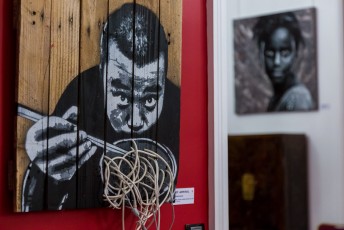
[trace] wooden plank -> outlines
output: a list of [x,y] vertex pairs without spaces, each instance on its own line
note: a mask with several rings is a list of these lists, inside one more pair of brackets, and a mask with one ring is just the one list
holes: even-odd
[[[114,49],[108,58],[109,60],[119,58],[127,61],[126,67],[128,74],[121,76],[126,76],[121,78],[122,84],[128,86],[129,88],[128,90],[121,94],[122,100],[121,104],[125,103],[130,104],[128,109],[123,109],[117,112],[123,114],[120,122],[123,130],[116,130],[119,131],[124,131],[125,135],[122,135],[122,138],[129,137],[139,137],[135,134],[139,132],[142,133],[142,129],[135,131],[131,128],[136,122],[143,123],[137,119],[133,120],[133,114],[138,112],[138,105],[142,111],[142,106],[134,103],[139,102],[139,98],[133,98],[135,97],[132,85],[133,80],[133,76],[135,76],[135,66],[132,61],[137,59],[140,63],[143,60],[138,60],[141,57],[131,57],[132,55],[129,49],[136,49],[133,48],[134,40],[130,41],[126,46],[126,48],[122,48]],[[150,9],[157,14],[159,13],[159,1],[142,1],[135,1],[136,4],[144,5]],[[109,9],[111,13],[113,9],[119,9],[123,3],[134,3],[134,1],[124,1],[120,3],[117,1],[109,1]],[[108,110],[107,114],[110,115],[111,112],[109,110],[114,106],[108,96],[108,101],[107,105]],[[151,139],[156,139],[156,131],[152,129],[148,135]],[[108,80],[107,88],[110,92],[112,89],[110,80],[112,76],[111,77],[109,73],[107,76]],[[128,31],[128,39],[133,39],[129,37],[129,33],[134,33],[135,27],[134,25],[130,25],[132,31]],[[144,74],[147,74],[148,69],[143,67],[140,71]],[[134,22],[134,19],[128,20],[129,24]],[[123,52],[129,52],[129,55],[123,55]],[[158,49],[158,41],[154,44]],[[134,6],[133,11],[137,9]],[[109,23],[110,27],[112,26],[110,21]],[[158,116],[153,114],[149,116]]]
[[158,143],[165,147],[165,151],[159,153],[170,165],[175,176],[174,186],[177,182],[179,156],[179,145],[180,111],[180,96],[181,74],[181,51],[182,33],[181,29],[182,21],[182,0],[160,0],[160,21],[163,26],[168,45],[168,69],[165,81],[164,99],[161,113],[158,120],[157,135],[157,143]]
[[49,65],[50,43],[50,1],[42,1],[44,0],[35,1],[23,0],[21,4],[20,15],[20,36],[18,42],[19,44],[18,79],[17,102],[43,113],[47,113],[47,101],[45,97],[48,92],[47,87],[41,87],[47,85],[49,78]]
[[[159,48],[158,27],[158,23],[153,23],[148,19],[155,20],[154,16],[147,12],[152,10],[158,17],[159,13],[159,1],[133,1],[133,5],[124,5],[120,8],[119,17],[109,22],[110,34],[116,34],[118,38],[116,42],[112,42],[112,37],[108,36],[109,46],[107,84],[107,113],[110,124],[107,124],[108,133],[115,133],[114,137],[121,142],[117,146],[126,150],[130,150],[132,138],[148,138],[152,141],[141,141],[137,143],[139,149],[150,149],[156,152],[156,121],[158,112],[156,102],[157,102],[158,76],[159,63],[158,58]],[[119,9],[118,2],[110,1],[110,5],[109,9]],[[123,172],[128,174],[130,169],[124,165],[121,169]],[[145,183],[153,185],[152,181],[145,178]],[[116,154],[107,153],[108,156],[115,156]],[[107,138],[110,143],[111,140],[109,134]],[[154,47],[148,47],[150,43]]]
[[140,0],[136,0],[135,15],[136,15],[134,28],[135,36],[133,47],[133,59],[134,63],[132,76],[133,80],[132,116],[132,138],[147,138],[152,140],[152,143],[146,142],[139,145],[139,149],[149,149],[156,152],[157,129],[157,125],[159,113],[159,106],[161,107],[163,103],[163,98],[160,98],[160,93],[163,89],[163,81],[161,71],[164,67],[164,58],[159,59],[159,43],[160,45],[159,37],[160,33],[159,28],[159,9],[160,5],[159,1]]
[[[135,34],[134,51],[133,94],[133,103],[132,108],[133,112],[132,137],[140,140],[137,144],[139,149],[143,150],[147,149],[159,153],[157,143],[158,137],[158,133],[159,116],[161,113],[164,102],[163,92],[164,94],[165,70],[165,61],[168,61],[161,52],[162,40],[159,38],[165,33],[161,29],[159,20],[160,14],[160,1],[136,0]],[[154,166],[158,164],[159,169],[165,170],[165,165],[161,165],[159,160],[145,156],[150,162]],[[153,179],[146,176],[143,182],[154,188],[154,184]],[[154,175],[158,170],[150,168],[148,172]],[[147,39],[147,43],[141,44],[141,40]],[[147,189],[149,195],[155,191]],[[163,179],[160,172],[159,184]],[[145,35],[142,35],[143,31],[147,31]],[[141,21],[143,17],[143,23]],[[165,51],[167,52],[167,46]],[[141,127],[138,131],[138,127]],[[139,7],[138,5],[144,6]]]
[[[51,0],[35,0],[37,1],[22,0],[20,6],[18,5],[19,16],[18,37],[18,62],[17,66],[18,70],[17,81],[17,103],[24,105],[42,113],[47,113],[48,109],[48,100],[49,66],[50,40],[50,18]],[[29,163],[29,159],[25,149],[25,139],[27,131],[31,126],[32,122],[18,116],[16,122],[16,184],[15,205],[14,210],[18,212],[21,211],[28,211],[28,208],[22,209],[22,193],[24,176]],[[38,188],[38,192],[43,193],[44,183]],[[37,204],[38,209],[42,209],[44,204]],[[27,184],[32,183],[28,179]],[[44,177],[39,179],[44,181]]]
[[81,17],[80,40],[80,73],[100,63],[100,36],[104,25],[107,19],[108,13],[108,0],[82,0],[81,11]]
[[182,39],[182,0],[161,0],[160,7],[160,21],[164,26],[165,32],[167,36],[169,45],[169,54],[168,58],[169,62],[168,68],[168,72],[167,76],[175,85],[180,86],[181,84],[181,61]]
[[[108,62],[106,73],[105,75],[106,79],[105,93],[106,107],[106,121],[105,119],[106,138],[107,142],[112,143],[116,142],[117,146],[129,152],[131,145],[131,141],[120,141],[123,140],[129,140],[131,137],[131,131],[128,126],[128,123],[132,124],[131,107],[131,101],[132,93],[130,84],[132,84],[127,75],[131,76],[133,64],[131,60],[123,54],[123,50],[129,51],[132,46],[130,41],[125,45],[122,44],[120,48],[116,44],[112,42],[115,33],[124,37],[126,32],[130,40],[130,35],[125,31],[127,26],[131,27],[133,21],[127,18],[127,25],[123,25],[123,31],[118,31],[123,18],[130,15],[130,9],[132,6],[129,7],[129,12],[124,12],[122,7],[128,4],[133,4],[135,0],[125,0],[121,1],[113,0],[109,0],[109,19],[107,23],[106,33],[108,34],[106,39],[108,44],[107,51],[107,56],[105,62]],[[106,155],[111,158],[122,155],[109,151],[106,147]]]
[[[124,105],[131,103],[131,98],[132,94],[128,81],[124,82],[121,80],[126,80],[121,76],[128,75],[127,72],[131,71],[132,67],[132,61],[127,58],[116,46],[112,41],[113,35],[118,28],[118,24],[122,18],[129,15],[128,13],[124,12],[122,6],[128,3],[134,3],[134,0],[125,0],[123,1],[109,0],[109,20],[106,27],[108,44],[107,51],[107,56],[105,62],[109,62],[106,75],[105,73],[106,81],[105,92],[107,92],[105,97],[106,103],[106,113],[107,117],[105,126],[106,128],[106,138],[108,142],[112,143],[122,139],[131,138],[131,132],[126,124],[132,122],[130,107],[130,105]],[[128,90],[121,87],[119,88],[117,83],[121,83],[122,86],[128,86]],[[124,65],[125,71],[119,69],[118,65]],[[123,49],[127,48],[130,50],[131,45],[128,45]],[[124,58],[128,62],[123,63]],[[128,21],[129,25],[132,22]],[[117,15],[115,19],[114,15]],[[127,107],[129,108],[122,108]]]
[[159,14],[160,14],[159,10],[160,6],[160,0],[150,1],[152,0],[135,0],[135,4],[137,4],[143,6],[147,8],[151,11],[159,18]]
[[122,1],[114,0],[109,0],[109,5],[108,10],[109,8],[109,14],[110,14],[121,7],[123,5],[127,3],[134,3],[135,0],[120,0]]
[[50,114],[54,109],[56,104],[68,83],[79,74],[79,39],[80,31],[79,33],[80,25],[80,0],[60,0],[58,1],[53,1],[51,24],[51,49],[50,80],[50,104],[49,108]]
[[[60,117],[67,119],[66,112],[70,108],[64,108],[64,105],[55,107],[66,87],[79,73],[79,50],[80,20],[80,0],[60,0],[52,2],[51,23],[51,50],[49,103],[49,111]],[[47,169],[49,175],[46,194],[47,198],[47,209],[68,209],[75,208],[77,203],[75,197],[77,185],[74,179],[77,167],[77,158],[73,152],[73,148],[68,146],[64,151],[52,147],[66,142],[61,136],[54,140],[52,138],[62,134],[66,133],[66,126],[62,130],[52,129],[48,134],[48,148],[52,148],[48,152],[48,165]],[[75,105],[78,100],[78,92],[74,92],[69,96],[68,100],[61,103],[66,104],[70,101],[71,105]],[[55,126],[59,124],[59,121],[55,121],[53,117],[49,117],[49,126]],[[74,132],[74,140],[80,132]]]
[[[78,126],[75,138],[84,131],[97,138],[112,143],[122,139],[139,138],[144,137],[167,145],[178,158],[179,151],[179,112],[180,56],[176,50],[181,47],[181,27],[172,23],[168,14],[174,13],[172,7],[181,6],[180,2],[140,0],[82,0],[34,1],[22,0],[21,8],[18,73],[18,102],[42,114],[50,114],[47,124],[39,123],[49,139],[66,132],[66,130],[47,129],[47,125],[57,125],[56,116],[66,119]],[[77,150],[74,158],[60,148],[51,148],[47,154],[47,163],[44,167],[50,175],[46,177],[33,163],[35,183],[41,186],[40,196],[35,195],[36,210],[49,209],[67,209],[99,206],[98,199],[90,195],[99,196],[99,189],[92,184],[99,182],[99,162],[103,153],[101,146],[85,165],[81,163],[85,153]],[[113,49],[112,42],[108,42],[109,46],[101,49],[99,39],[108,16],[126,3],[136,3],[135,10],[141,11],[140,5],[147,7],[163,22],[163,28],[169,33],[168,77],[166,85],[172,81],[175,88],[174,94],[167,93],[159,98],[159,83],[166,75],[160,72],[164,59],[147,61],[141,56],[123,56],[126,48],[138,49],[129,45],[123,49]],[[18,117],[17,140],[17,177],[16,210],[20,212],[21,182],[29,162],[24,143],[27,131],[33,123]],[[117,64],[117,69],[107,67],[104,75],[99,69],[99,63],[104,69],[109,60]],[[133,128],[134,123],[140,124],[148,121],[154,124],[146,129]],[[140,82],[150,76],[152,80],[150,87],[158,91],[141,89],[150,88]],[[55,140],[46,141],[49,148],[64,140],[61,136]],[[159,53],[160,40],[153,41],[155,48],[148,55]],[[59,176],[71,175],[71,178],[64,178],[63,182],[56,177],[53,170],[60,170]],[[157,27],[151,25],[147,26],[157,38],[159,34]],[[137,23],[132,32],[125,34],[129,39],[134,32],[138,32],[140,27]],[[58,159],[64,160],[59,169],[54,168],[53,164]],[[154,148],[151,143],[142,142],[140,148]],[[120,143],[118,147],[130,147],[131,142]],[[76,145],[85,144],[84,138],[78,138]],[[112,80],[117,78],[124,80],[122,86]],[[147,113],[142,121],[142,112],[148,109],[152,113]],[[67,110],[79,116],[66,116]],[[159,117],[159,108],[163,110],[164,118]],[[134,21],[145,20],[145,16],[135,19]],[[129,103],[128,109],[123,109],[123,104]],[[175,126],[170,133],[168,125]],[[108,29],[115,22],[108,22]],[[101,50],[105,51],[105,56],[101,56]],[[118,126],[119,119],[124,123]],[[165,109],[178,107],[177,110]],[[134,40],[137,45],[141,40]],[[106,33],[106,41],[110,41]],[[155,109],[154,101],[158,102]],[[102,113],[105,105],[107,110]],[[75,110],[69,110],[73,105]],[[123,85],[129,89],[122,89]],[[71,128],[70,133],[75,132]]]
[[[79,116],[78,125],[79,129],[85,131],[90,135],[95,137],[102,141],[102,146],[105,137],[104,126],[104,122],[105,115],[103,98],[104,96],[103,90],[104,84],[98,68],[93,66],[99,65],[100,61],[100,39],[108,14],[108,0],[83,0],[81,6],[80,51],[80,67],[79,90]],[[88,152],[82,153],[78,152],[78,160],[77,186],[77,208],[88,208],[101,206],[103,202],[102,192],[103,188],[102,180],[100,178],[100,171],[98,171],[101,155],[104,155],[103,148],[99,147],[95,155],[84,161],[88,157],[86,154],[92,153],[92,149]],[[97,115],[94,115],[94,111],[97,111]],[[80,144],[83,142],[79,140]]]
[[[142,30],[141,22],[155,17],[160,18],[162,10],[159,1],[137,0],[133,10],[136,15],[135,19],[124,19],[125,23],[118,26],[122,29],[115,34],[121,36],[123,32],[123,39],[133,39],[131,43],[116,44],[109,47],[110,52],[108,58],[110,63],[107,76],[107,114],[110,119],[110,124],[106,126],[108,130],[115,127],[117,133],[116,138],[123,139],[128,136],[132,138],[140,138],[139,149],[150,149],[157,152],[157,143],[166,145],[170,150],[162,150],[158,153],[163,156],[174,168],[175,174],[179,153],[179,119],[180,91],[178,85],[180,82],[180,73],[176,74],[177,83],[171,81],[165,77],[164,61],[174,64],[174,62],[164,58],[158,58],[161,51],[159,45],[163,44],[166,38],[160,39],[159,35],[163,35],[164,32],[159,33],[158,24],[153,23],[149,25],[147,30]],[[154,45],[153,51],[145,47],[150,44]],[[130,142],[119,146],[128,148]],[[154,16],[144,9],[147,8],[156,16]],[[126,27],[133,27],[132,30],[126,31]],[[127,11],[124,16],[131,15]],[[180,63],[180,56],[176,63]],[[114,7],[110,5],[109,9],[118,7]],[[172,15],[166,15],[163,17],[169,17]],[[150,34],[146,37],[141,35]],[[158,162],[160,167],[164,166]],[[148,44],[144,42],[148,39]],[[176,40],[175,43],[182,42]],[[176,69],[180,71],[180,66]],[[173,11],[167,11],[168,14]],[[144,141],[148,139],[152,141]],[[110,28],[112,28],[111,21]],[[180,16],[181,12],[177,15]]]

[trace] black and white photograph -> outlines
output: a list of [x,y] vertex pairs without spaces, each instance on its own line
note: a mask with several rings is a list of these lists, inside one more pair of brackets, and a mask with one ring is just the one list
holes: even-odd
[[236,19],[233,24],[234,30],[234,60],[235,86],[235,111],[237,115],[249,114],[279,112],[295,112],[314,111],[318,109],[317,55],[316,42],[316,12],[315,8],[308,8],[306,9],[279,13],[250,18]]

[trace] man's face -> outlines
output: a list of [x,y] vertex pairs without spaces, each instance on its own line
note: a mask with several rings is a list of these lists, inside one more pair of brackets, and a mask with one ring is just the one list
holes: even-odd
[[296,50],[295,41],[294,37],[290,34],[289,30],[283,27],[281,27],[274,30],[264,45],[263,49],[264,55],[265,68],[266,72],[273,84],[277,84],[285,82],[287,76],[291,71],[292,66],[296,55]]
[[163,55],[160,55],[159,61],[157,60],[149,64],[139,67],[126,57],[119,50],[116,43],[110,43],[109,51],[110,53],[107,68],[108,75],[103,77],[105,78],[107,83],[107,115],[113,128],[118,132],[122,131],[128,133],[132,131],[136,133],[140,133],[147,130],[156,123],[162,109],[164,97],[165,81],[164,59]]

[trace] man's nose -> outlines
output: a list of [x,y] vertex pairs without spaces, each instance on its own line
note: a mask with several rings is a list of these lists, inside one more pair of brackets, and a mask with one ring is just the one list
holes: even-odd
[[276,52],[274,58],[274,65],[276,66],[280,65],[281,61],[281,57],[280,52]]
[[133,105],[133,112],[132,110],[133,115],[132,120],[133,118],[132,124],[132,128],[134,129],[141,128],[143,125],[143,121],[142,116],[140,110],[139,104],[135,103]]

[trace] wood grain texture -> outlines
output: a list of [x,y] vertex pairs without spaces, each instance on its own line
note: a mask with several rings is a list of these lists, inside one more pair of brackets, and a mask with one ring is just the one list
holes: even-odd
[[149,9],[158,16],[159,19],[159,13],[160,15],[159,11],[160,3],[161,0],[152,1],[150,0],[135,0],[135,3],[146,7]]
[[[120,8],[124,3],[136,3],[147,7],[156,14],[163,26],[169,43],[168,68],[167,78],[171,80],[176,86],[180,86],[181,54],[181,1],[123,0],[42,0],[22,0],[19,6],[18,29],[18,71],[17,102],[43,115],[49,116],[48,122],[52,124],[52,115],[62,116],[67,109],[56,105],[69,85],[74,79],[78,88],[70,99],[80,105],[82,98],[88,98],[90,91],[101,90],[85,82],[83,76],[88,74],[98,78],[104,86],[98,71],[92,71],[100,64],[100,38],[109,14]],[[88,171],[85,165],[84,170],[77,171],[75,178],[60,191],[53,179],[40,171],[39,186],[42,197],[38,197],[40,206],[37,210],[57,209],[63,199],[67,199],[64,191],[69,191],[73,195],[68,198],[73,200],[66,209],[100,206],[93,201],[85,200],[85,190],[92,187],[93,182],[89,175],[100,172],[84,173]],[[16,191],[14,205],[14,211],[26,211],[21,208],[24,176],[30,162],[25,147],[26,134],[34,122],[18,116],[16,131]],[[92,130],[87,123],[91,119],[86,117],[90,111],[83,113],[79,112],[76,123],[80,127],[86,127]],[[99,118],[96,129],[108,127],[113,133],[111,124],[105,124],[107,118],[104,112],[104,121]],[[145,136],[155,141],[158,139],[156,130],[152,130]],[[55,158],[49,151],[45,156],[47,166]],[[103,103],[103,95],[97,94],[92,103]],[[43,131],[49,138],[62,133],[58,132]],[[78,161],[82,156],[77,152],[74,164],[79,169]],[[145,76],[151,73],[151,69],[144,65],[143,70]],[[97,130],[97,137],[105,140],[108,130],[99,135]],[[157,74],[156,83],[156,89],[158,81],[161,76]],[[141,98],[132,98],[132,102],[141,100]],[[137,76],[133,67],[132,78]],[[47,142],[48,147],[57,143]],[[99,193],[99,191],[86,191],[90,193]],[[154,44],[159,50],[159,42]],[[160,64],[156,68],[156,72],[161,68]],[[129,137],[139,137],[132,133]],[[97,102],[96,98],[101,98],[101,102]],[[151,118],[159,116],[155,113]],[[116,139],[121,139],[120,133]],[[128,138],[127,134],[121,138]],[[83,110],[86,107],[83,101]],[[131,119],[130,124],[136,121]],[[159,130],[164,133],[168,130]],[[174,115],[170,114],[172,121]],[[180,124],[170,123],[174,126]],[[140,57],[134,57],[135,61]],[[178,95],[175,99],[180,100]],[[54,199],[61,196],[61,199]],[[35,165],[35,170],[39,169]],[[42,130],[46,128],[42,126]]]
[[50,43],[50,1],[38,0],[40,1],[33,1],[23,0],[21,4],[20,13],[20,27],[18,44],[19,46],[18,76],[20,80],[17,92],[17,102],[26,105],[39,112],[47,113],[47,104],[48,87],[43,87],[48,85],[50,67],[49,69]]
[[[66,87],[79,73],[80,28],[80,12],[81,4],[80,0],[60,0],[52,2],[51,23],[51,47],[50,62],[49,107],[50,113],[54,112],[58,114],[64,114],[65,111],[57,111],[61,108],[55,108],[56,104],[60,98]],[[78,186],[72,182],[55,189],[56,185],[56,181],[48,180],[47,189],[45,193],[47,199],[46,204],[47,209],[55,210],[59,208],[61,201],[67,199],[68,193],[74,194]],[[51,174],[50,169],[55,170],[50,164],[57,158],[54,148],[48,153],[47,165],[48,163],[48,174]],[[62,134],[61,131],[56,130],[56,132],[48,132],[48,146],[54,146],[56,143],[49,140],[56,135]],[[76,208],[76,201],[72,205],[63,208]],[[77,167],[77,156],[74,160],[75,167]],[[77,101],[79,98],[70,98],[71,101]],[[49,118],[49,124],[53,120]],[[70,165],[74,163],[69,160]],[[78,97],[77,91],[75,97]],[[68,199],[74,199],[69,197],[68,197]]]
[[[134,0],[122,0],[124,1],[109,0],[108,14],[110,15],[111,14],[115,11],[119,9],[123,5],[127,3],[133,3],[136,1]],[[105,126],[107,130],[106,131],[107,133],[111,132],[112,126],[113,125],[109,124],[110,121],[106,119],[105,120]],[[111,77],[109,73],[106,73],[106,86],[105,91],[107,91],[111,86],[109,85],[109,81]],[[123,139],[128,138],[128,135],[126,133],[122,132],[118,134],[118,139]],[[109,22],[108,21],[108,25],[107,29],[111,28],[113,23]],[[107,114],[109,114],[111,112],[109,107],[107,104]],[[129,120],[128,118],[128,123],[132,123],[132,116],[130,116]],[[107,57],[108,61],[111,57],[109,56],[111,55],[110,52],[106,53],[109,55]],[[105,98],[106,102],[108,102],[108,95],[106,94]],[[118,13],[121,14],[121,13],[122,12]],[[118,54],[113,54],[116,55]]]
[[[156,60],[157,65],[154,70],[150,65],[145,65],[140,67],[135,64],[133,70],[133,89],[139,89],[143,87],[142,83],[142,79],[152,78],[151,82],[149,87],[153,87],[156,91],[149,93],[155,97],[150,98],[146,97],[150,94],[143,93],[143,95],[138,95],[134,90],[132,101],[132,111],[133,116],[132,122],[132,126],[136,127],[146,123],[147,120],[150,125],[153,121],[158,123],[158,105],[159,97],[158,92],[159,82],[159,78],[166,77],[161,75],[159,70],[163,67],[163,63],[159,63],[159,60]],[[136,0],[135,3],[146,7],[152,11],[156,16],[159,20],[159,13],[160,1]],[[148,138],[154,141],[155,143],[153,146],[148,144],[140,147],[144,149],[146,148],[156,152],[157,150],[156,144],[157,136],[157,129],[149,129],[149,130],[144,137]],[[160,36],[159,27],[159,22],[155,26],[152,21],[148,26],[154,33],[154,38],[153,38],[156,42],[153,44],[154,48],[154,52],[160,52],[159,47],[159,34]],[[156,109],[151,114],[146,107],[148,100],[153,101],[155,100],[157,104]],[[145,15],[144,12],[140,12],[140,8],[136,7],[134,12],[138,15],[142,15],[148,20],[150,19],[151,15]],[[138,31],[140,26],[137,21],[137,18],[135,18],[134,32],[138,34],[143,33],[140,31]],[[136,55],[135,51],[133,59],[135,63],[145,62],[143,60],[139,60],[143,58]],[[136,131],[132,131],[132,137],[135,138],[139,136]],[[133,46],[134,46],[133,50],[137,49],[137,44],[135,44],[140,38],[135,40]],[[149,48],[147,56],[154,56],[154,54],[149,52]],[[152,75],[152,71],[156,71],[156,73]],[[160,98],[162,100],[164,99]]]
[[160,0],[160,21],[164,27],[165,31],[169,44],[169,52],[168,59],[169,61],[167,78],[171,80],[174,84],[180,87],[181,83],[181,61],[182,39],[182,0]]
[[[78,95],[79,99],[79,109],[87,110],[83,104],[85,98],[90,98],[88,95],[93,91],[101,90],[94,84],[91,89],[85,77],[89,77],[89,68],[100,64],[100,37],[101,35],[108,16],[108,0],[83,0],[81,5],[80,50],[80,66],[79,91]],[[84,208],[99,207],[99,199],[88,199],[87,193],[98,195],[100,189],[93,177],[92,178],[94,168],[88,164],[83,165],[79,160],[84,157],[84,154],[78,152],[78,168],[83,167],[83,170],[78,170],[76,177],[77,189],[76,202],[77,208]],[[105,114],[102,110],[98,112],[103,114],[99,120],[98,118],[96,127],[90,127],[90,124],[86,124],[89,120],[87,116],[91,116],[84,111],[79,111],[78,127],[88,128],[86,130],[93,130],[93,133],[100,133],[96,136],[101,140],[105,140],[104,124]],[[95,103],[102,103],[93,98],[86,101],[90,107]],[[90,77],[97,78],[101,86],[103,86],[101,77],[98,70],[98,74]],[[99,152],[96,154],[104,154],[103,149],[99,148]],[[77,144],[81,144],[80,139]]]
[[51,16],[51,43],[50,66],[50,75],[49,112],[51,113],[54,109],[56,104],[68,83],[79,74],[79,51],[80,43],[79,45],[80,37],[80,0],[60,0],[58,1],[53,1]]
[[80,73],[100,63],[100,36],[104,25],[107,19],[108,11],[108,0],[82,0],[81,5],[81,17],[80,40]]
[[123,4],[128,3],[133,3],[136,1],[134,0],[120,0],[122,1],[114,0],[109,0],[109,6],[108,8],[109,12],[107,13],[111,14],[114,11],[122,6]]
[[[33,109],[39,112],[48,113],[48,87],[49,80],[50,32],[50,18],[51,0],[35,0],[37,1],[22,0],[20,6],[18,6],[18,61],[17,66],[18,70],[17,91],[17,102]],[[14,211],[21,211],[22,185],[24,175],[29,163],[29,159],[25,150],[25,139],[27,131],[33,123],[23,118],[17,117],[16,124],[16,183],[14,207]]]

